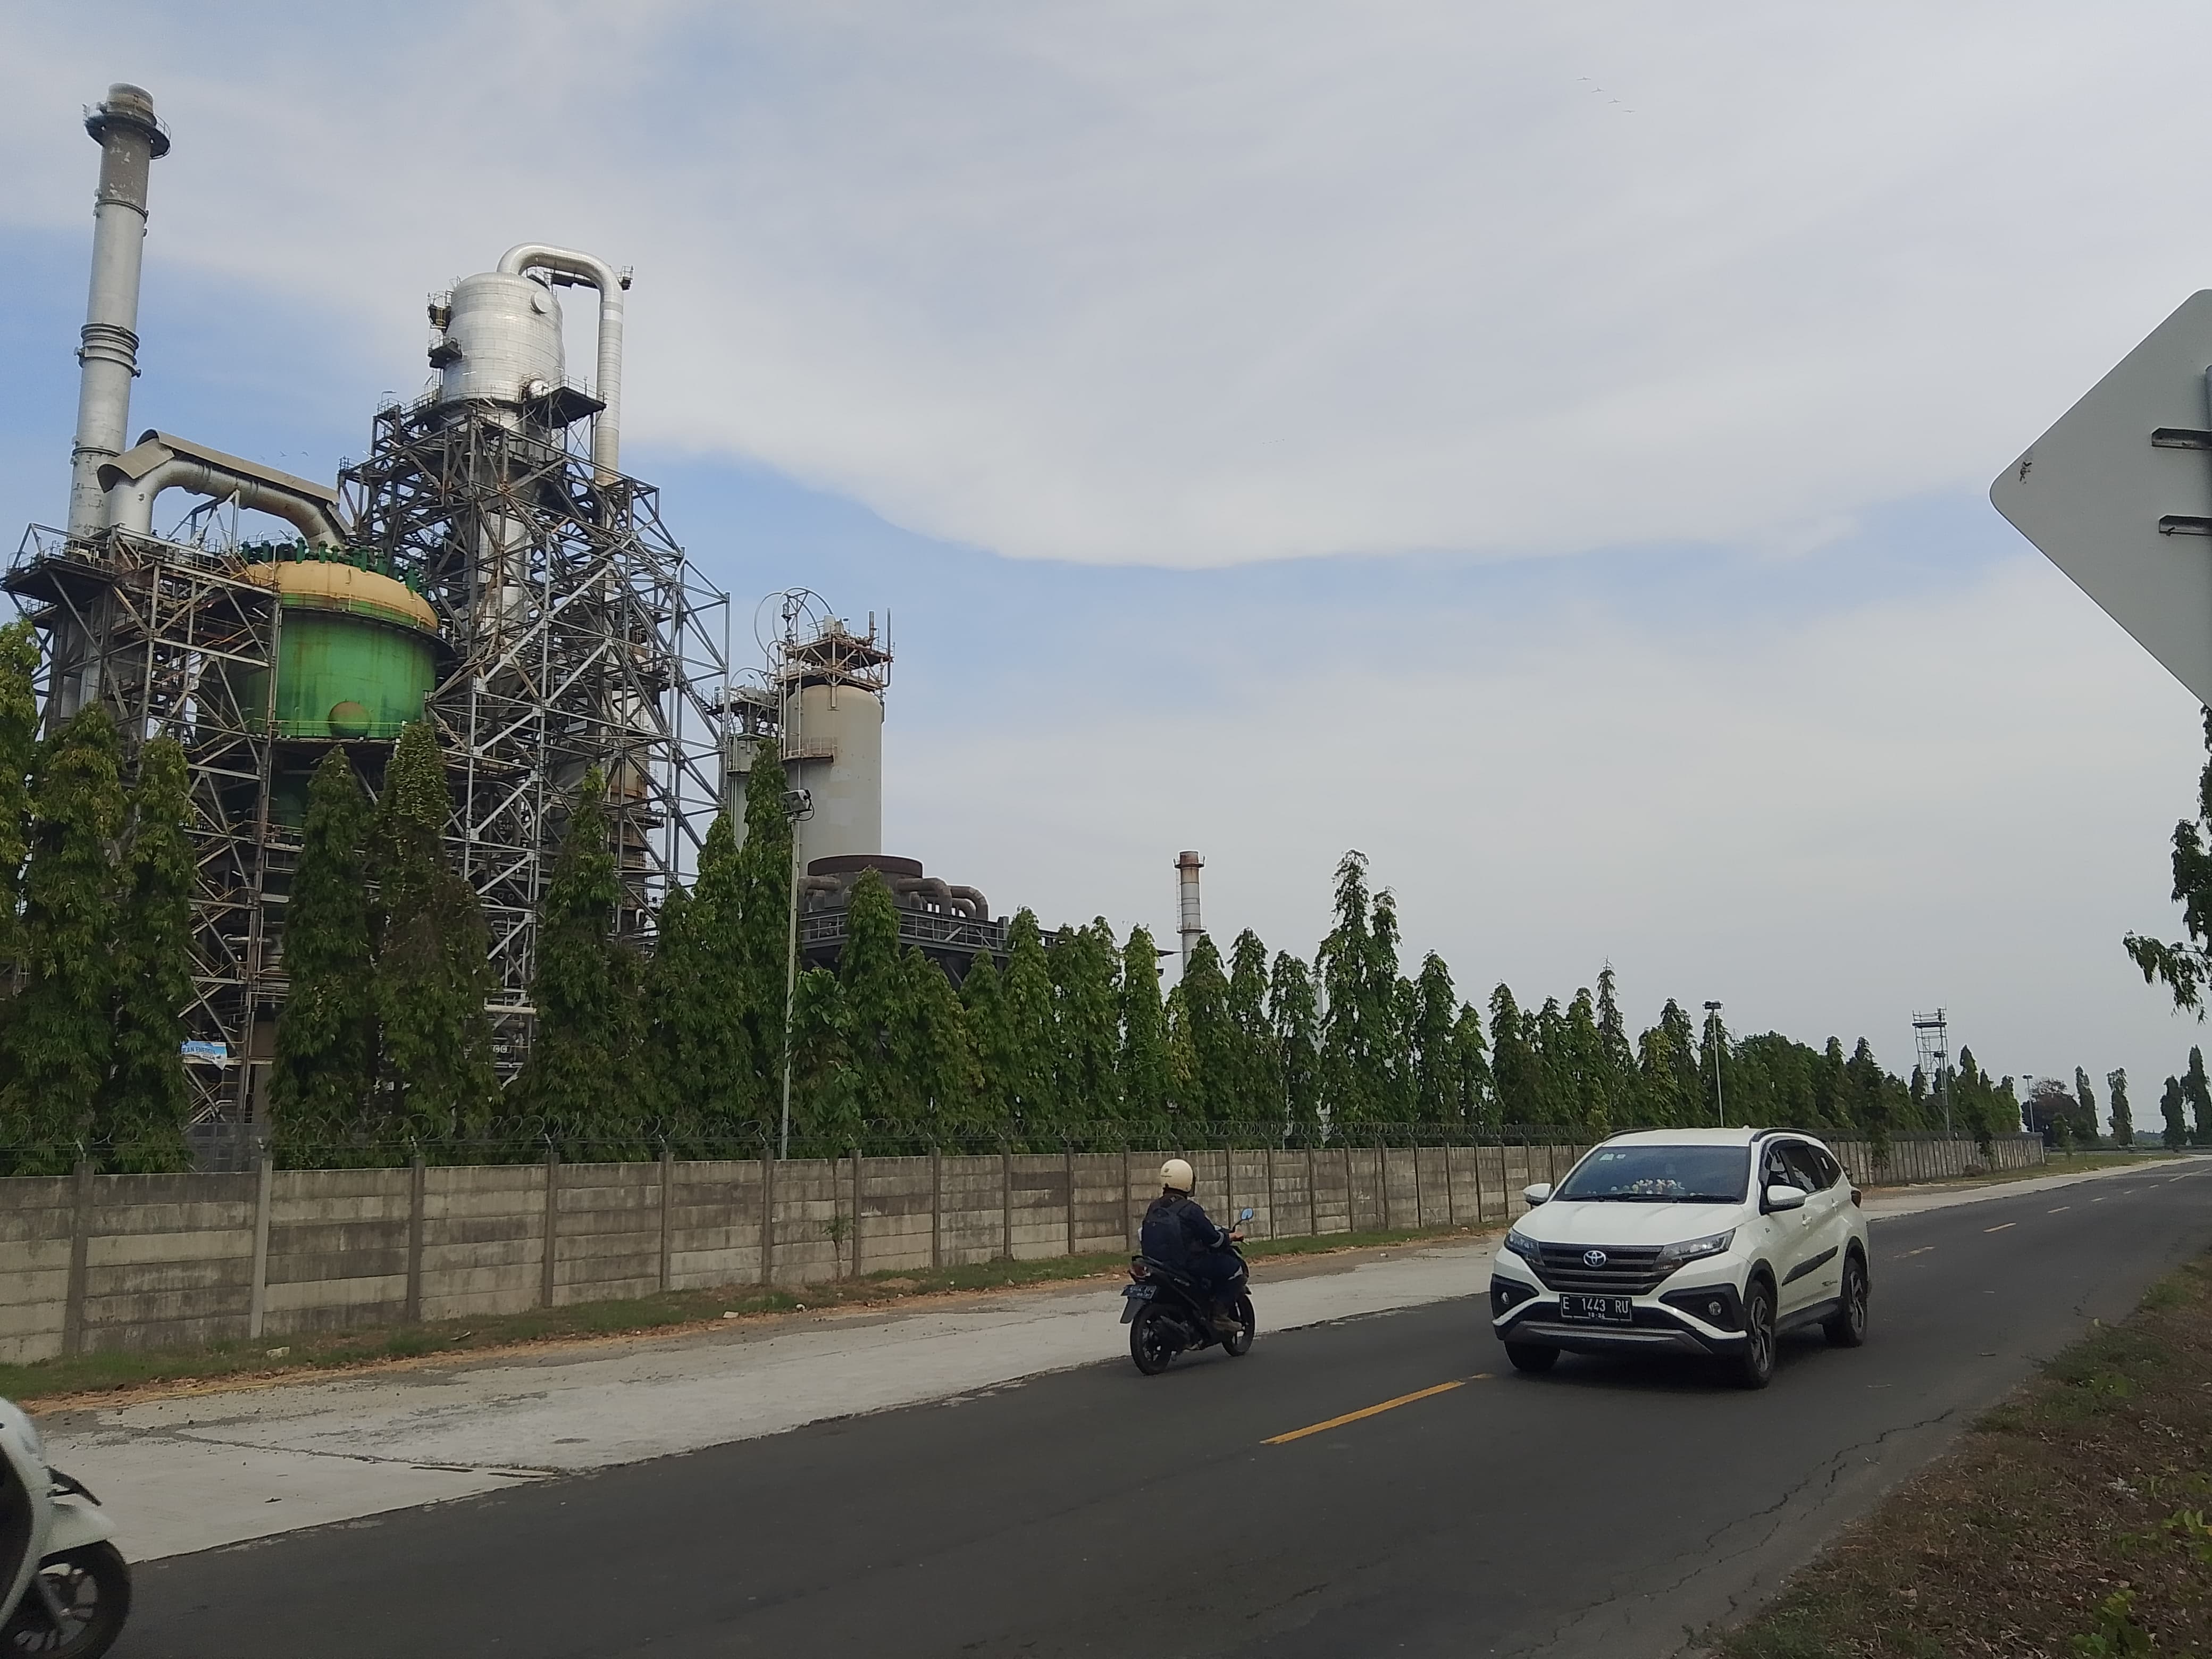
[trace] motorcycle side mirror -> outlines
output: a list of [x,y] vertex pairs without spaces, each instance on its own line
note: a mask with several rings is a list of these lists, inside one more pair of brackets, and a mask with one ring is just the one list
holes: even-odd
[[1253,1219],[1255,1212],[1252,1207],[1247,1206],[1242,1210],[1238,1218],[1240,1223]]

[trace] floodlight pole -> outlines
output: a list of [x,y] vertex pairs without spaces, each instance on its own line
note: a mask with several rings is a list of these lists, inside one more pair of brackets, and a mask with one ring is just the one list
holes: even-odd
[[1715,1057],[1714,1069],[1717,1127],[1725,1127],[1725,1115],[1723,1092],[1721,1063],[1721,1049],[1724,1038],[1724,1030],[1720,1018],[1723,1004],[1717,1000],[1708,1000],[1703,1005],[1709,1014],[1709,1025],[1712,1033]]

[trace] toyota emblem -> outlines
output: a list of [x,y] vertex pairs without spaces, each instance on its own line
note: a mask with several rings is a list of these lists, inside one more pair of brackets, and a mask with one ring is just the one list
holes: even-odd
[[1608,1257],[1605,1251],[1593,1249],[1584,1252],[1583,1258],[1585,1266],[1594,1269],[1604,1267],[1607,1264]]

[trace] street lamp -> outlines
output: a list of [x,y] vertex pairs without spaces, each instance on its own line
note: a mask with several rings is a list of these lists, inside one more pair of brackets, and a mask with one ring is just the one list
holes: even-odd
[[1704,1005],[1709,1017],[1709,1028],[1712,1034],[1715,1065],[1714,1069],[1717,1127],[1725,1127],[1725,1116],[1723,1096],[1721,1066],[1721,1048],[1724,1037],[1724,1029],[1721,1021],[1722,1002],[1716,1000],[1706,1000]]

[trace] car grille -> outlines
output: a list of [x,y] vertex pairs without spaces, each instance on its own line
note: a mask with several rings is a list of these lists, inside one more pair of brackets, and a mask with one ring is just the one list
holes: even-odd
[[1583,1259],[1592,1246],[1547,1244],[1541,1246],[1542,1261],[1535,1265],[1538,1276],[1547,1287],[1556,1291],[1638,1296],[1649,1295],[1680,1264],[1659,1262],[1657,1247],[1596,1247],[1606,1258],[1602,1265],[1593,1266]]

